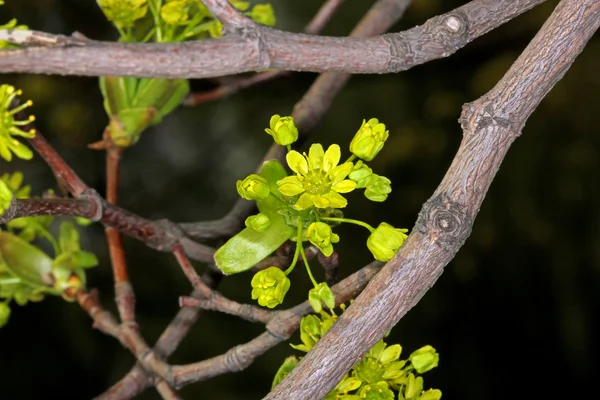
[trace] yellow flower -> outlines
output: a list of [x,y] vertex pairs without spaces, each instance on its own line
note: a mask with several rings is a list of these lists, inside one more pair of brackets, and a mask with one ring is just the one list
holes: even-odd
[[286,196],[295,196],[301,194],[295,205],[296,209],[303,210],[313,206],[320,208],[342,208],[347,206],[347,200],[339,193],[348,193],[356,188],[356,183],[350,179],[345,179],[352,170],[353,164],[348,162],[338,166],[341,155],[340,147],[335,144],[330,146],[325,153],[321,144],[312,144],[308,155],[302,155],[296,151],[291,151],[287,154],[286,159],[289,166],[297,175],[286,177],[278,181],[279,191]]
[[112,21],[116,25],[122,28],[133,26],[135,21],[144,17],[147,12],[147,0],[97,0],[100,7],[106,16],[108,20]]
[[18,106],[13,107],[15,97],[22,94],[22,92],[9,85],[0,85],[0,157],[10,162],[12,159],[12,153],[22,159],[28,160],[32,158],[33,154],[29,148],[14,138],[14,136],[18,136],[29,139],[35,137],[35,130],[28,126],[36,119],[31,115],[27,119],[21,120],[16,119],[19,112],[32,105],[32,101],[28,101]]

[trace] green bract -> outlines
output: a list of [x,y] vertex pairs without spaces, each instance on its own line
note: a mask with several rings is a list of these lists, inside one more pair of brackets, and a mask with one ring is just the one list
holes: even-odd
[[406,233],[408,229],[397,229],[383,221],[370,235],[367,241],[367,246],[372,253],[375,259],[385,262],[390,260],[402,245],[407,237]]
[[32,158],[33,154],[31,150],[13,137],[18,136],[30,139],[35,136],[35,129],[29,129],[25,132],[22,128],[34,121],[36,117],[30,116],[24,120],[19,120],[15,119],[16,114],[33,104],[30,100],[18,106],[14,107],[13,102],[17,96],[22,94],[21,90],[17,91],[13,86],[7,85],[0,85],[0,156],[7,161],[11,161],[13,152],[19,158],[28,160]]
[[253,289],[252,292],[252,299],[258,299],[258,303],[262,306],[273,308],[282,303],[286,294],[290,287],[290,282],[285,273],[276,267],[270,267],[255,274],[251,283]]
[[358,157],[366,161],[371,161],[379,152],[383,147],[389,135],[389,131],[385,130],[385,125],[379,122],[377,118],[371,118],[368,122],[364,120],[361,127],[354,137],[350,144],[350,151]]
[[8,321],[10,317],[11,311],[10,307],[9,306],[6,302],[0,302],[0,328],[4,326]]
[[298,138],[298,131],[295,125],[292,117],[281,117],[278,115],[274,115],[270,120],[270,128],[265,129],[266,132],[273,137],[274,141],[278,144],[284,146],[290,145],[295,142]]
[[[0,30],[27,30],[28,28],[27,26],[23,25],[17,25],[17,20],[15,19],[11,19],[8,23],[0,25]],[[8,49],[15,48],[18,47],[4,40],[0,40],[0,49]],[[0,6],[4,5],[4,1],[0,1]]]
[[[442,391],[436,390],[429,390],[423,393],[423,378],[416,375],[422,373],[415,365],[411,363],[413,355],[431,354],[436,352],[431,346],[426,346],[413,353],[408,360],[399,360],[403,349],[397,344],[389,346],[381,339],[362,358],[325,398],[325,400],[335,400],[339,399],[352,400],[372,399],[433,400],[440,400]],[[338,318],[332,310],[330,315],[323,311],[316,315],[308,315],[302,318],[300,325],[300,337],[303,343],[299,345],[290,345],[295,349],[305,352],[310,351]],[[291,357],[286,359],[284,363],[277,373],[273,382],[273,388],[284,379],[299,362],[301,358]],[[342,305],[342,311],[346,308]]]

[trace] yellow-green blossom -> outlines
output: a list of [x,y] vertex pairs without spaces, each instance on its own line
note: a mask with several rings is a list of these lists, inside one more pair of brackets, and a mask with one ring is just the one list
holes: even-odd
[[263,232],[269,229],[271,222],[269,218],[266,214],[260,213],[259,214],[250,216],[245,220],[245,226],[251,228],[258,232]]
[[4,214],[11,206],[13,198],[13,193],[8,186],[3,180],[0,180],[0,216]]
[[386,200],[389,194],[392,191],[391,186],[391,182],[388,178],[376,174],[372,174],[368,180],[364,194],[369,200],[376,202],[382,202]]
[[286,294],[290,287],[290,281],[282,270],[276,267],[270,267],[255,274],[251,282],[252,289],[252,299],[258,299],[259,305],[270,308],[273,308],[282,303]]
[[309,291],[308,299],[314,311],[318,313],[323,310],[322,303],[326,305],[329,309],[333,310],[335,306],[335,297],[333,293],[326,283],[320,283],[314,288]]
[[428,344],[412,353],[409,358],[416,371],[421,374],[426,372],[438,366],[439,359],[439,355],[433,347]]
[[250,18],[256,22],[263,25],[270,26],[274,26],[276,22],[274,11],[270,4],[256,4],[252,9],[250,13]]
[[6,184],[10,191],[12,191],[17,199],[24,199],[29,198],[30,194],[31,187],[29,185],[21,186],[23,181],[23,174],[18,171],[12,174],[6,173],[0,176],[0,181],[2,181]]
[[385,125],[379,122],[377,118],[373,118],[368,121],[363,120],[362,126],[355,135],[350,144],[350,151],[360,158],[366,161],[371,161],[383,147],[389,135],[389,131],[385,130]]
[[189,18],[189,12],[192,5],[189,0],[171,0],[166,3],[161,7],[160,11],[160,15],[163,20],[168,24],[173,25],[179,25],[183,24],[187,22]]
[[285,117],[281,117],[278,115],[273,115],[270,120],[270,128],[265,129],[266,132],[273,137],[274,141],[278,144],[284,146],[288,146],[295,142],[298,138],[298,130],[294,123],[293,117],[289,116]]
[[0,85],[0,156],[7,161],[12,161],[12,152],[19,158],[28,160],[32,158],[33,154],[29,148],[18,141],[12,136],[19,136],[30,139],[35,137],[35,129],[30,129],[26,131],[20,128],[29,124],[35,120],[35,116],[30,116],[25,120],[16,120],[15,115],[33,104],[30,100],[16,107],[12,108],[13,102],[16,96],[22,94],[22,92],[9,85]]
[[295,205],[296,209],[303,210],[313,206],[320,208],[342,208],[347,206],[347,200],[339,193],[346,193],[356,189],[355,181],[345,179],[351,171],[353,164],[348,162],[338,166],[341,155],[340,147],[335,144],[330,146],[325,153],[321,144],[313,144],[309,151],[309,155],[302,155],[296,151],[290,151],[286,156],[287,164],[297,175],[286,177],[278,181],[279,191],[286,196],[295,196],[301,194]]
[[249,200],[263,199],[269,196],[270,192],[269,185],[266,179],[260,176],[255,174],[251,174],[243,180],[238,180],[236,184],[237,191],[242,198]]
[[97,0],[98,4],[106,16],[108,20],[112,21],[115,25],[122,28],[131,27],[134,25],[135,21],[142,18],[146,15],[148,7],[147,6],[147,0]]
[[393,391],[389,389],[388,384],[384,381],[377,383],[363,386],[359,393],[358,398],[362,400],[395,400],[395,395]]
[[384,222],[382,222],[370,235],[367,241],[367,246],[372,253],[375,259],[381,261],[386,262],[390,260],[402,245],[407,237],[406,233],[408,229],[397,229],[390,225]]
[[415,398],[420,395],[423,390],[423,378],[419,376],[420,377],[415,377],[414,373],[409,373],[405,389],[404,396],[406,399],[410,399]]
[[331,227],[327,224],[323,222],[314,222],[309,225],[307,230],[306,237],[313,245],[320,249],[323,254],[328,257],[333,253],[333,248],[332,243],[336,243],[339,242],[339,235],[332,233]]
[[11,311],[10,307],[9,306],[6,302],[0,302],[0,328],[4,326],[8,321],[10,317]]

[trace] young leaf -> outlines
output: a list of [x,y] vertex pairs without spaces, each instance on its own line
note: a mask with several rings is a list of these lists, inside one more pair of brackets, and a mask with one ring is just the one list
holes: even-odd
[[265,232],[258,232],[251,228],[246,228],[218,249],[214,257],[217,266],[227,275],[246,271],[271,254],[287,240],[293,237],[296,229],[286,223],[284,216],[278,212],[282,205],[276,196],[281,196],[276,182],[287,175],[282,165],[273,159],[264,163],[260,175],[268,181],[271,191],[271,195],[264,199],[256,201],[260,212],[268,216],[272,224]]

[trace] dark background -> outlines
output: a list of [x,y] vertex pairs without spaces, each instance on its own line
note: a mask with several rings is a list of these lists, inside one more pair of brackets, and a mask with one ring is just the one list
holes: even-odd
[[[535,111],[504,162],[484,202],[470,238],[423,300],[394,329],[388,341],[402,343],[405,356],[422,345],[432,344],[442,356],[439,367],[425,375],[425,386],[442,389],[444,399],[495,399],[563,396],[573,398],[594,393],[600,357],[597,341],[600,314],[599,147],[600,36],[596,35],[564,78]],[[493,87],[541,26],[557,2],[551,0],[472,43],[449,58],[429,63],[399,74],[354,77],[338,97],[312,139],[327,145],[336,142],[346,147],[363,118],[377,117],[388,125],[391,137],[373,164],[375,171],[392,179],[394,191],[384,204],[371,203],[359,194],[351,194],[346,215],[375,224],[384,220],[398,227],[412,227],[420,209],[443,177],[462,138],[458,120],[463,103],[475,100]],[[127,152],[123,162],[120,205],[147,218],[195,221],[220,218],[236,200],[235,181],[253,171],[271,142],[263,130],[272,114],[287,115],[317,75],[298,73],[245,91],[227,99],[175,112],[159,126],[146,132],[139,144]],[[134,363],[134,358],[114,340],[91,328],[90,318],[76,305],[50,297],[42,302],[14,308],[10,323],[0,330],[0,397],[10,399],[48,398],[85,399],[98,395],[124,375]],[[104,153],[87,149],[86,144],[99,140],[106,122],[96,78],[2,75],[3,81],[17,85],[33,103],[38,127],[88,184],[104,193]],[[154,342],[177,309],[177,296],[189,293],[190,286],[171,255],[156,252],[133,239],[124,238],[132,282],[136,290],[138,323],[147,342]],[[9,0],[2,10],[2,22],[13,16],[34,29],[68,34],[76,30],[94,39],[114,40],[116,35],[92,0]],[[191,385],[181,391],[184,398],[259,399],[269,390],[273,375],[286,355],[300,354],[282,343],[242,372]],[[265,328],[212,312],[204,314],[170,361],[178,365],[213,357],[258,335]],[[97,253],[102,264],[88,273],[89,286],[99,288],[104,304],[114,310],[111,273],[102,226],[91,226],[84,232],[85,247]],[[342,226],[338,246],[345,277],[370,261],[365,232],[352,226]],[[273,1],[280,29],[299,32],[323,1]],[[394,31],[407,29],[461,5],[466,1],[416,0]],[[32,162],[0,162],[2,172],[22,169],[35,194],[56,185],[49,168],[36,156]],[[350,0],[342,7],[324,34],[345,36],[374,1]],[[250,302],[249,273],[224,280],[219,290],[238,301]],[[284,307],[303,300],[309,287],[304,274],[298,270]],[[192,86],[200,91],[215,86],[209,81],[193,81]],[[139,398],[159,398],[153,388]]]

